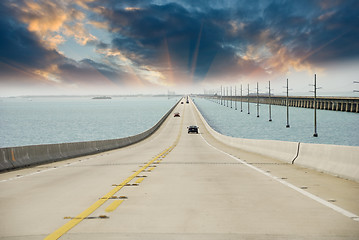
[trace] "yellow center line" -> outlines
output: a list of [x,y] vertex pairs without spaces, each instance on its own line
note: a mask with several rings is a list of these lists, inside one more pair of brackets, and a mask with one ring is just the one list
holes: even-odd
[[113,201],[105,210],[107,212],[111,212],[115,210],[124,200],[115,200],[117,201]]
[[[98,200],[92,205],[74,218],[47,236],[44,240],[55,240],[59,238],[82,221],[82,220],[86,218],[106,202],[110,198],[120,190],[138,175],[161,157],[167,154],[172,151],[179,141],[181,135],[183,122],[183,113],[181,121],[181,126],[177,137],[174,144],[159,154],[133,174],[113,189]],[[118,203],[117,207],[121,203]],[[112,205],[111,204],[108,208]],[[119,200],[122,201],[124,200]]]
[[139,178],[134,182],[138,184],[140,183],[145,179],[143,178]]

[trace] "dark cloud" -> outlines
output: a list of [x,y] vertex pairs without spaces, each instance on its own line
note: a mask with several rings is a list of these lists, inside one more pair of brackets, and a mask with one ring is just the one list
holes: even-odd
[[312,26],[310,33],[311,53],[308,57],[308,61],[320,64],[320,63],[328,61],[340,61],[350,59],[359,58],[359,1],[343,1],[342,3],[326,10],[322,12],[317,18],[313,19]]
[[[40,69],[44,69],[50,66],[50,64],[61,60],[61,56],[56,50],[49,50],[43,47],[38,38],[34,33],[28,31],[24,25],[15,18],[13,10],[7,7],[5,3],[1,0],[0,5],[0,55],[1,62],[7,65],[13,66],[15,68],[19,68],[25,69],[29,68]],[[9,68],[4,70],[9,70]]]
[[359,36],[359,29],[358,25],[359,19],[359,1],[326,1],[327,3],[331,2],[331,4],[326,4],[327,8],[323,9],[322,1],[303,1],[297,2],[293,1],[277,2],[273,2],[264,9],[264,19],[266,24],[266,28],[270,30],[272,39],[279,39],[278,46],[285,46],[293,57],[314,64],[322,64],[326,62],[332,62],[355,58],[359,58],[359,44],[357,40]]
[[[42,73],[48,73],[53,74],[56,78],[62,82],[71,84],[79,80],[85,82],[96,77],[100,81],[103,76],[115,83],[121,83],[121,78],[125,77],[126,73],[109,65],[102,64],[89,59],[85,59],[78,62],[64,56],[55,50],[46,48],[43,44],[41,40],[34,32],[30,32],[23,23],[19,23],[16,10],[11,8],[3,2],[0,2],[0,74],[2,81],[9,81],[9,79],[18,79],[22,78],[33,79],[39,79],[43,78]],[[98,48],[108,46],[104,43],[97,43]],[[52,69],[56,69],[55,73]]]
[[[359,6],[357,1],[333,1],[324,8],[323,1],[231,1],[197,1],[183,0],[174,2],[170,1],[125,1],[120,3],[116,1],[106,1],[106,8],[101,15],[109,22],[110,30],[113,34],[113,47],[124,53],[140,65],[164,65],[163,56],[168,49],[170,57],[177,67],[200,78],[204,78],[214,62],[225,61],[229,69],[239,68],[238,73],[243,72],[242,66],[253,68],[261,68],[262,61],[249,61],[245,63],[246,59],[241,58],[239,52],[244,55],[249,45],[260,47],[265,45],[273,56],[284,47],[289,58],[302,59],[302,63],[318,64],[322,62],[342,60],[344,58],[355,58],[359,56],[358,38]],[[242,24],[240,30],[233,31],[233,24]],[[221,72],[226,73],[225,65]]]
[[171,3],[164,5],[147,5],[145,9],[138,5],[138,8],[131,11],[124,9],[107,10],[104,16],[108,19],[114,36],[113,43],[114,47],[132,58],[138,65],[155,65],[159,67],[165,64],[163,56],[169,54],[176,67],[178,67],[190,74],[194,74],[196,77],[201,78],[205,77],[213,61],[217,56],[227,61],[227,64],[235,64],[237,58],[235,52],[227,47],[223,47],[229,19],[226,11],[213,9],[209,12],[204,13],[199,11],[189,11],[179,4]]
[[[19,10],[24,3],[19,0],[17,8],[5,1],[0,1],[0,77],[23,73],[50,72],[63,82],[70,83],[79,79],[84,82],[89,81],[96,82],[95,77],[118,84],[125,82],[129,79],[149,79],[156,75],[171,74],[191,78],[195,81],[226,78],[237,79],[255,74],[268,75],[277,72],[284,73],[294,64],[306,66],[359,58],[359,2],[355,0],[304,0],[300,1],[282,0],[245,0],[241,1],[225,0],[180,0],[176,1],[164,0],[134,0],[128,1],[106,0],[70,4],[61,4],[64,15],[76,6],[76,11],[66,16],[75,20],[66,23],[58,16],[58,23],[67,27],[67,32],[76,35],[76,31],[81,30],[76,38],[98,51],[100,58],[78,61],[72,60],[43,42],[46,38],[40,39],[41,32],[32,32],[21,20],[25,11]],[[83,16],[88,19],[88,25],[95,21],[101,27],[101,31],[108,31],[109,35],[103,38],[91,37],[90,30],[85,28],[86,24],[81,22]]]
[[93,69],[95,69],[99,72],[104,76],[112,81],[116,83],[120,83],[121,79],[126,78],[126,76],[127,74],[120,69],[116,69],[110,65],[96,62],[90,59],[84,59],[79,62],[84,65],[84,68],[88,68],[89,67]]

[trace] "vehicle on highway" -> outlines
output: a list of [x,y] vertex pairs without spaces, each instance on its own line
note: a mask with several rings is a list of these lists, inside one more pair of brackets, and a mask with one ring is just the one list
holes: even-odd
[[174,117],[180,117],[180,113],[179,112],[175,112],[174,115]]
[[197,133],[198,135],[198,128],[200,127],[196,126],[191,126],[187,127],[188,129],[188,133]]

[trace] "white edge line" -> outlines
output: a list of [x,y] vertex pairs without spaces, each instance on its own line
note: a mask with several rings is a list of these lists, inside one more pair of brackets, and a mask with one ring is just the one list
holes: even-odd
[[[215,147],[206,141],[202,135],[201,133],[200,135],[202,138],[209,146],[222,153],[225,154],[230,157],[248,167],[258,172],[279,182],[288,187],[321,204],[345,216],[350,218],[355,221],[359,221],[359,216],[342,208],[335,205],[315,195],[303,190],[303,189],[299,188],[288,182],[267,172],[264,171],[234,156]],[[193,108],[191,108],[192,114],[195,120],[196,124],[197,125],[198,125],[196,117],[195,117],[193,112]]]

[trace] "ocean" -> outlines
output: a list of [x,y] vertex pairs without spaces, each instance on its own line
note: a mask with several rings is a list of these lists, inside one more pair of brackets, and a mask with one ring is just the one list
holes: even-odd
[[236,111],[233,102],[233,108],[227,107],[206,99],[198,98],[194,98],[194,101],[204,117],[212,128],[225,135],[242,138],[276,140],[311,143],[355,146],[359,146],[359,113],[342,112],[323,110],[317,110],[317,129],[318,137],[313,137],[314,129],[314,110],[312,109],[289,107],[289,122],[290,128],[286,128],[287,122],[286,106],[276,106],[272,105],[272,122],[269,121],[269,106],[265,104],[260,104],[259,117],[257,117],[257,108],[255,103],[250,103],[250,114],[248,114],[247,102],[243,102],[243,112],[240,111],[240,102],[237,102],[237,109]]
[[[110,99],[99,99],[95,100],[90,97],[36,97],[30,98],[0,98],[0,147],[8,147],[69,142],[89,141],[122,138],[140,133],[150,128],[157,123],[162,116],[177,102],[180,98],[154,97],[114,97]],[[226,107],[206,99],[194,98],[195,103],[212,128],[225,135],[244,138],[276,140],[311,143],[359,146],[359,114],[355,113],[317,110],[318,138],[313,137],[314,130],[313,121],[313,109],[289,107],[289,118],[290,128],[286,128],[286,106],[272,106],[272,122],[269,122],[268,105],[261,104],[258,118],[256,111],[256,104],[250,104],[250,114],[247,114],[247,103],[243,101],[243,112],[240,112],[240,102],[237,103],[237,110]]]
[[175,98],[159,97],[112,97],[112,99],[93,99],[90,97],[45,97],[19,98],[0,98],[0,147],[6,147],[73,142],[100,140],[121,138],[131,136],[142,132],[154,126],[160,119],[179,99],[179,97]]

